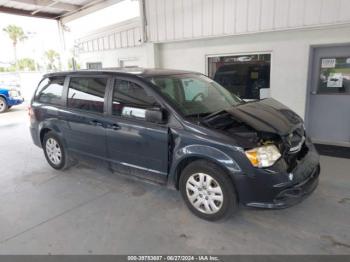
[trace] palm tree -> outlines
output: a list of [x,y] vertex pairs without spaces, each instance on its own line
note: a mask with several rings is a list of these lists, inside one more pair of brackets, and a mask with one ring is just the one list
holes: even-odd
[[50,70],[56,70],[60,69],[60,57],[59,53],[54,50],[50,49],[45,52],[45,57],[47,61],[47,69]]
[[3,28],[3,31],[7,33],[12,42],[14,51],[15,68],[16,66],[17,68],[17,46],[18,42],[25,40],[27,37],[24,32],[22,28],[18,26],[14,25],[9,25],[5,28]]
[[35,60],[34,60],[30,58],[23,58],[18,60],[18,70],[20,70],[35,71],[36,67],[36,65]]

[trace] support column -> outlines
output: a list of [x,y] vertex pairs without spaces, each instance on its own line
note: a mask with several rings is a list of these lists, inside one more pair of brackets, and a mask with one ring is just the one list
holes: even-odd
[[66,44],[64,32],[64,26],[60,20],[57,21],[58,29],[60,44],[60,48],[59,52],[60,54],[61,66],[62,70],[68,70],[68,63],[69,55],[66,46]]
[[144,43],[145,48],[146,52],[147,62],[147,67],[152,68],[157,68],[161,67],[160,60],[159,48],[159,44],[151,43]]

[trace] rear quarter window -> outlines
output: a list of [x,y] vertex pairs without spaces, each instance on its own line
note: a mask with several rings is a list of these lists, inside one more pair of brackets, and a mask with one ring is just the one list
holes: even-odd
[[37,90],[35,98],[36,101],[47,104],[60,105],[61,105],[62,101],[62,96],[64,84],[65,77],[54,77],[52,78],[46,78],[41,81]]

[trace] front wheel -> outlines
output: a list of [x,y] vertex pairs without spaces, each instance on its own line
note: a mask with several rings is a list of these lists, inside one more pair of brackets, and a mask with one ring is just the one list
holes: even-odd
[[192,212],[199,217],[207,220],[214,221],[230,217],[237,208],[237,196],[231,180],[226,172],[218,166],[210,162],[202,160],[198,160],[188,165],[183,171],[180,178],[180,190],[185,203]]
[[1,113],[5,112],[8,108],[8,106],[6,100],[2,97],[0,97],[0,113]]

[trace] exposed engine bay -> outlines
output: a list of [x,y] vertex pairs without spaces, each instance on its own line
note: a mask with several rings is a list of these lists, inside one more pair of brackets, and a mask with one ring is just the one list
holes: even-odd
[[[261,109],[256,115],[251,109],[255,107],[244,108],[245,104],[234,108],[214,113],[200,119],[199,123],[205,126],[218,131],[235,139],[240,146],[244,149],[248,149],[266,145],[275,145],[279,150],[289,169],[294,168],[297,163],[307,152],[307,148],[305,144],[305,133],[302,121],[300,118],[296,121],[294,126],[283,126],[282,124],[278,125],[275,124],[277,119],[281,123],[289,121],[290,114],[286,117],[287,110],[283,108],[282,115],[280,110],[270,107],[266,110],[270,115],[272,110],[274,112],[275,118],[271,119],[259,117],[259,114],[262,115]],[[246,115],[248,120],[244,119]],[[266,104],[264,108],[268,108]]]

